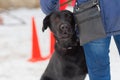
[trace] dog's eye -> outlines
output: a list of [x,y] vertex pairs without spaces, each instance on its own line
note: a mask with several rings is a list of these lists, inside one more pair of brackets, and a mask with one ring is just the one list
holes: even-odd
[[60,21],[59,17],[56,17],[52,20],[56,22],[54,23],[58,23]]
[[59,18],[57,16],[55,19],[56,22],[59,22]]
[[51,21],[55,21],[53,22],[58,23],[60,20],[60,14],[59,16],[56,12],[55,14],[51,16]]

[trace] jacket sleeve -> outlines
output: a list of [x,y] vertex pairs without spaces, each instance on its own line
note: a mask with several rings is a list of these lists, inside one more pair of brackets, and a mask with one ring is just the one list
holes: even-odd
[[90,0],[76,0],[78,5],[80,5],[80,4],[85,2]]
[[43,12],[47,15],[51,13],[52,11],[59,10],[59,0],[40,0],[40,6]]

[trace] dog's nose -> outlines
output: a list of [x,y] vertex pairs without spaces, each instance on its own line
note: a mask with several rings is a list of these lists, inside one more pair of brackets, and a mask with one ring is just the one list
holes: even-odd
[[67,24],[62,24],[60,27],[60,29],[63,35],[67,35],[72,34],[72,32],[71,25]]
[[64,24],[65,25],[61,25],[60,28],[63,32],[64,31],[68,30],[68,26]]

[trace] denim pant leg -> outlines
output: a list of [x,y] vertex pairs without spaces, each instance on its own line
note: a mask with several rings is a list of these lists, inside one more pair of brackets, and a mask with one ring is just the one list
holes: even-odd
[[120,55],[120,35],[116,35],[114,36],[113,36],[118,49]]
[[93,41],[89,43],[88,43],[83,46],[85,51],[86,63],[87,63],[88,71],[90,79],[91,80],[110,80],[110,66],[109,62],[110,64],[109,59],[109,48],[111,37],[107,37],[102,39],[94,41]]

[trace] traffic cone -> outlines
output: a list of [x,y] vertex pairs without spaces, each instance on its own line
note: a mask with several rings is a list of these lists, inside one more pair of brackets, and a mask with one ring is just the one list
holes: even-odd
[[77,0],[73,0],[71,3],[71,7],[72,5],[74,8],[76,1]]
[[32,57],[28,60],[31,62],[41,61],[46,60],[51,56],[49,55],[46,57],[42,57],[40,49],[37,35],[35,21],[33,16],[32,19]]
[[[60,6],[59,10],[60,9],[61,10],[65,10],[68,5],[69,4],[67,4]],[[60,0],[59,3],[62,4],[66,2],[68,0]]]

